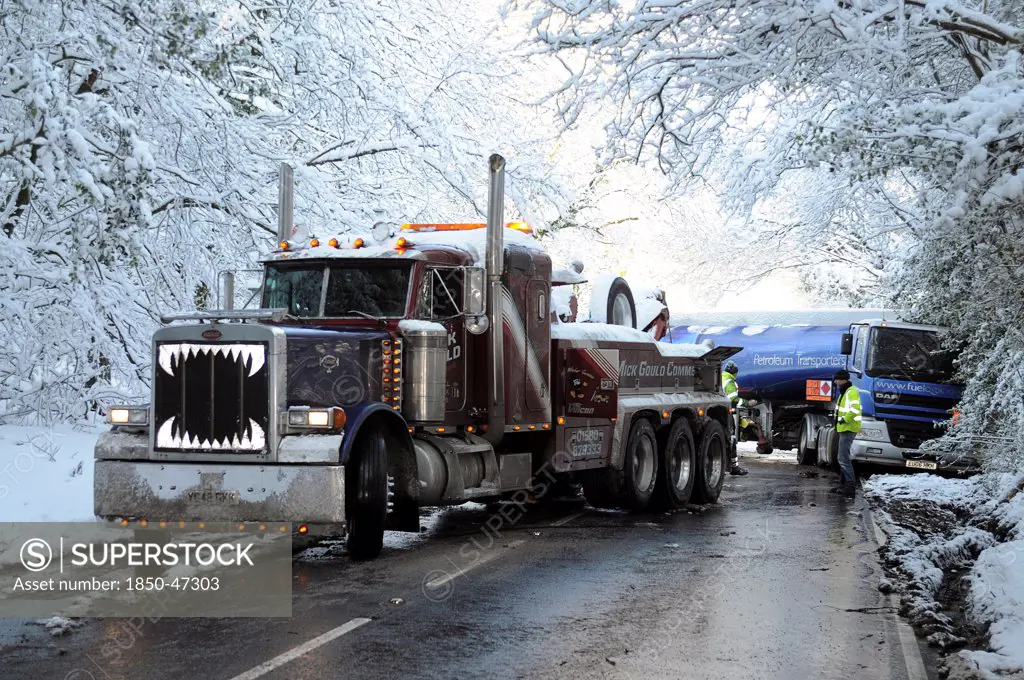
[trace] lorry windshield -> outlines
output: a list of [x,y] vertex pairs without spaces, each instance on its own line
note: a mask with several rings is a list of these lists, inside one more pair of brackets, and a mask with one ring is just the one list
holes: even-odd
[[362,262],[358,264],[318,264],[288,263],[267,265],[262,304],[263,308],[286,308],[291,316],[303,318],[349,318],[370,316],[380,318],[400,318],[405,315],[412,263],[369,265]]
[[941,335],[934,331],[881,327],[872,329],[868,352],[866,372],[869,376],[926,382],[948,382],[952,379],[954,371],[953,360],[955,355],[942,345]]

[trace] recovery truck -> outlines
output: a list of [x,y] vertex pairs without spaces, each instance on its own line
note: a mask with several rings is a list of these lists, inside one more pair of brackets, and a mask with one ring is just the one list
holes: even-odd
[[[730,408],[720,388],[720,366],[737,348],[659,343],[636,328],[607,324],[563,322],[551,309],[552,288],[577,281],[552,275],[551,260],[520,222],[503,226],[504,158],[491,156],[487,225],[404,225],[400,236],[370,246],[366,239],[338,236],[293,240],[291,182],[283,166],[278,249],[264,262],[261,309],[200,311],[167,316],[153,338],[152,398],[147,405],[110,407],[111,429],[96,442],[94,482],[95,515],[114,521],[289,521],[298,535],[346,535],[349,555],[368,560],[380,554],[385,530],[419,531],[419,507],[505,500],[520,503],[560,480],[582,484],[587,501],[596,506],[642,510],[718,500],[728,462],[725,428]],[[616,284],[609,310],[633,303],[628,288]]]
[[[838,311],[829,312],[831,325],[678,326],[672,329],[672,341],[720,343],[745,347],[733,357],[739,369],[740,399],[755,401],[753,406],[741,405],[741,410],[760,425],[772,448],[796,449],[800,464],[836,467],[838,440],[833,426],[836,395],[832,377],[837,369],[846,368],[853,384],[860,391],[864,422],[850,453],[855,465],[964,473],[978,469],[977,459],[948,451],[921,449],[923,443],[942,435],[963,390],[954,380],[953,354],[941,345],[942,328],[879,318],[865,318],[864,313],[877,314],[877,310],[846,310],[850,324],[836,324]],[[799,315],[791,312],[789,321],[799,321]],[[812,311],[804,320],[815,322]]]

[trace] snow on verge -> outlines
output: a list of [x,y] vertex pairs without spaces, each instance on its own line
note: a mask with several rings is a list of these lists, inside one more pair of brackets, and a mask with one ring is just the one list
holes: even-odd
[[[950,654],[942,661],[947,676],[958,680],[1024,677],[1024,558],[1024,480],[1008,475],[985,475],[966,480],[945,479],[934,475],[876,475],[864,485],[877,521],[890,538],[881,551],[886,565],[898,575],[902,612],[928,637],[928,642]],[[887,580],[879,587],[897,589],[894,583]],[[954,610],[962,607],[963,618],[959,620]]]
[[974,663],[985,677],[1004,677],[1009,673],[1024,673],[1024,558],[1024,540],[1017,539],[985,549],[972,568],[969,577],[968,613],[976,623],[988,625],[990,651],[960,651],[961,658]]
[[105,426],[91,426],[77,427],[62,425],[51,427],[0,426],[0,520],[8,522],[61,521],[93,521],[93,451],[96,439]]

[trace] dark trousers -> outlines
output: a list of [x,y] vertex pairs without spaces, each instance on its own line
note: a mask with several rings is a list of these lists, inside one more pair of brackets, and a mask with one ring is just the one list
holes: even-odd
[[841,482],[844,484],[854,484],[856,479],[852,464],[851,454],[852,444],[855,438],[856,434],[852,432],[839,432],[838,459],[841,475]]

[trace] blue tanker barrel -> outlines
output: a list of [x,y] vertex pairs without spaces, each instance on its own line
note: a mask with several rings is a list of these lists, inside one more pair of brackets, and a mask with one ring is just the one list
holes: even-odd
[[743,397],[780,401],[806,401],[806,380],[831,380],[836,370],[846,366],[846,357],[840,353],[842,335],[849,331],[848,326],[766,326],[712,327],[680,326],[671,329],[671,343],[700,343],[710,340],[717,346],[724,345],[744,347],[733,359],[739,368],[738,383]]

